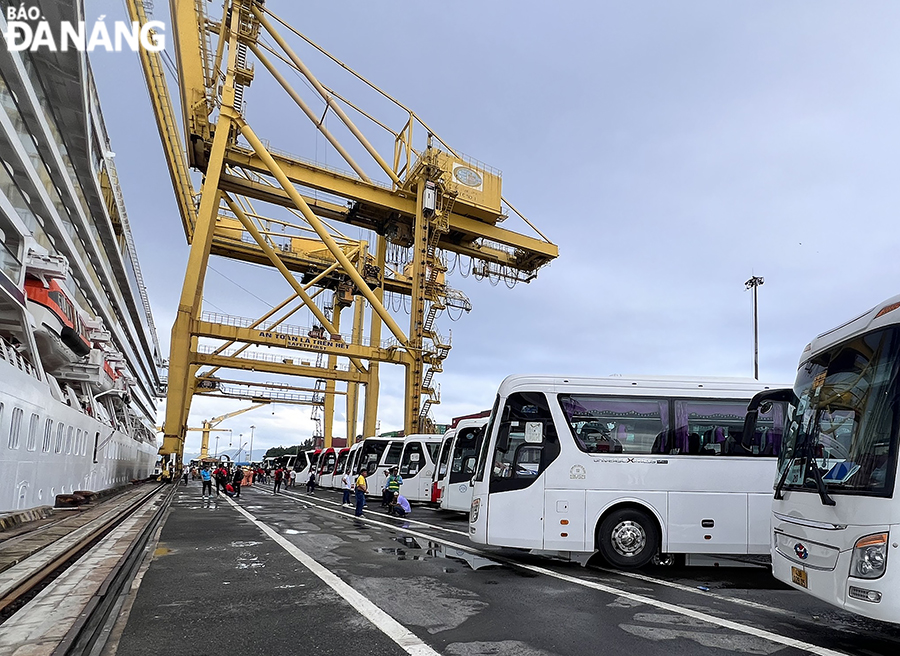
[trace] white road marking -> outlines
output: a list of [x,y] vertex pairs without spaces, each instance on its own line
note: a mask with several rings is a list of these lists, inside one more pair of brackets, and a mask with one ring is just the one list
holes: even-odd
[[411,656],[440,656],[437,652],[411,632],[333,573],[283,537],[276,531],[258,519],[231,499],[226,497],[227,502],[321,580],[343,598],[355,609]]
[[[395,518],[406,523],[422,526],[430,529],[437,530],[466,537],[469,536],[467,532],[437,526],[413,519],[408,516],[401,518]],[[341,507],[338,503],[319,498],[313,500],[300,496],[295,493],[285,493],[285,495],[312,506],[325,510],[330,510],[321,506],[317,503],[313,503],[313,501],[326,503],[330,505]],[[349,515],[349,511],[332,511],[344,516]],[[416,507],[418,511],[424,507]],[[365,516],[361,519],[366,520]]]
[[[627,577],[677,589],[681,591],[699,595],[707,598],[711,597],[739,605],[771,613],[793,617],[794,613],[785,609],[773,607],[749,600],[733,597],[722,596],[708,591],[704,591],[697,588],[633,572],[597,567],[597,570],[613,575]],[[840,627],[832,627],[843,631]]]
[[[783,645],[806,651],[817,656],[848,656],[844,653],[778,634],[764,629],[760,629],[698,611],[627,591],[599,582],[587,580],[550,570],[543,567],[516,562],[491,553],[405,528],[375,520],[368,517],[363,517],[358,519],[377,526],[399,531],[412,536],[431,541],[503,562],[508,565],[627,599],[694,619],[704,621],[730,630],[768,640]],[[347,516],[346,514],[310,503],[319,509]],[[728,600],[728,598],[716,597],[718,599]]]

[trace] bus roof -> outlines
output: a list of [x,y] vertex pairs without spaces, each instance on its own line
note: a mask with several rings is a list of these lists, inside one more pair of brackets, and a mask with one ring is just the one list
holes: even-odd
[[894,312],[900,308],[900,294],[886,300],[858,316],[817,336],[804,349],[800,359],[801,365],[811,357],[837,343],[842,342],[858,335],[891,325],[900,323],[900,312]]
[[748,378],[709,377],[640,376],[579,377],[575,376],[524,375],[510,375],[501,383],[498,394],[505,396],[517,391],[539,389],[552,392],[613,393],[646,394],[670,394],[679,392],[694,395],[701,391],[740,395],[753,394],[762,390],[791,387],[787,384],[768,384]]

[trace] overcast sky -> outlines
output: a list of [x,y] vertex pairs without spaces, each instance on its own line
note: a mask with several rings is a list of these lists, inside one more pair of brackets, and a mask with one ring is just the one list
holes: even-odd
[[[454,274],[449,283],[469,295],[475,309],[457,322],[439,319],[441,332],[452,330],[453,348],[440,377],[442,403],[432,409],[437,422],[490,407],[499,382],[511,373],[753,376],[752,296],[743,285],[753,274],[766,279],[759,291],[760,379],[791,384],[802,348],[815,336],[898,293],[897,233],[900,41],[896,38],[900,7],[896,2],[772,1],[608,1],[545,3],[500,0],[455,2],[331,0],[320,4],[270,0],[267,7],[421,115],[452,147],[502,170],[505,196],[559,247],[560,256],[531,283],[510,289]],[[95,53],[94,69],[161,342],[166,353],[188,253],[137,56],[131,53]],[[247,119],[273,146],[345,169],[304,117],[257,65],[257,79],[247,92]],[[214,258],[204,298],[211,310],[256,317],[288,296],[288,288],[260,270]],[[235,448],[254,430],[254,455],[269,446],[293,444],[311,435],[310,408],[275,406],[227,420]],[[402,368],[382,366],[381,431],[402,428]],[[196,399],[189,424],[242,407],[244,402]],[[87,19],[124,20],[121,0],[86,0]],[[347,80],[298,43],[298,50],[328,85]],[[199,451],[199,433],[189,434],[186,453]],[[156,2],[157,16],[169,25],[165,2]]]

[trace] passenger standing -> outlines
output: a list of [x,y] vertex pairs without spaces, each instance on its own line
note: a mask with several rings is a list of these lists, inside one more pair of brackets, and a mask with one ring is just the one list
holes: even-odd
[[188,485],[189,481],[190,471],[189,467],[183,467],[182,474],[183,480],[185,485]]
[[227,471],[223,465],[219,465],[219,467],[214,471],[214,475],[216,482],[216,495],[219,496],[220,490],[224,493],[227,483]]
[[274,489],[273,494],[277,494],[280,488],[283,479],[284,471],[279,465],[274,474]]
[[291,469],[289,473],[289,484],[291,488],[295,487],[295,480],[296,482],[297,472],[293,469]]
[[363,514],[363,508],[365,505],[366,500],[367,484],[366,478],[367,472],[365,469],[361,469],[355,483],[355,498],[356,504],[355,515],[360,518]]
[[235,498],[239,498],[244,476],[243,469],[239,466],[237,466],[233,474],[232,481],[232,485],[234,489],[235,493]]
[[342,507],[350,507],[350,494],[353,488],[352,477],[349,471],[345,471],[342,476],[341,483],[343,497],[342,498]]
[[398,473],[398,468],[395,466],[390,469],[390,474],[386,480],[383,492],[382,507],[390,507],[394,500],[395,494],[399,494],[400,488],[403,482],[402,478]]
[[314,472],[310,472],[309,478],[306,484],[307,492],[309,494],[313,494],[316,486],[316,478]]
[[203,467],[200,472],[200,475],[202,483],[202,497],[207,498],[212,496],[212,482],[211,484],[212,475],[207,465]]

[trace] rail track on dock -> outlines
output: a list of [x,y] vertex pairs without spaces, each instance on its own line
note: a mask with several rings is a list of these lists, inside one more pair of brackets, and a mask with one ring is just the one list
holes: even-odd
[[[85,557],[100,547],[107,549],[105,576],[96,588],[85,594],[83,608],[73,615],[74,622],[68,626],[53,654],[88,654],[105,630],[116,607],[144,560],[147,545],[160,525],[177,486],[152,482],[122,493],[94,507],[60,512],[61,518],[36,526],[33,531],[18,534],[0,542],[0,645],[3,641],[3,629],[8,625],[20,624],[19,616],[29,603],[44,591],[48,591],[70,571],[79,567],[95,569]],[[119,546],[112,549],[104,546],[107,541],[118,541]]]

